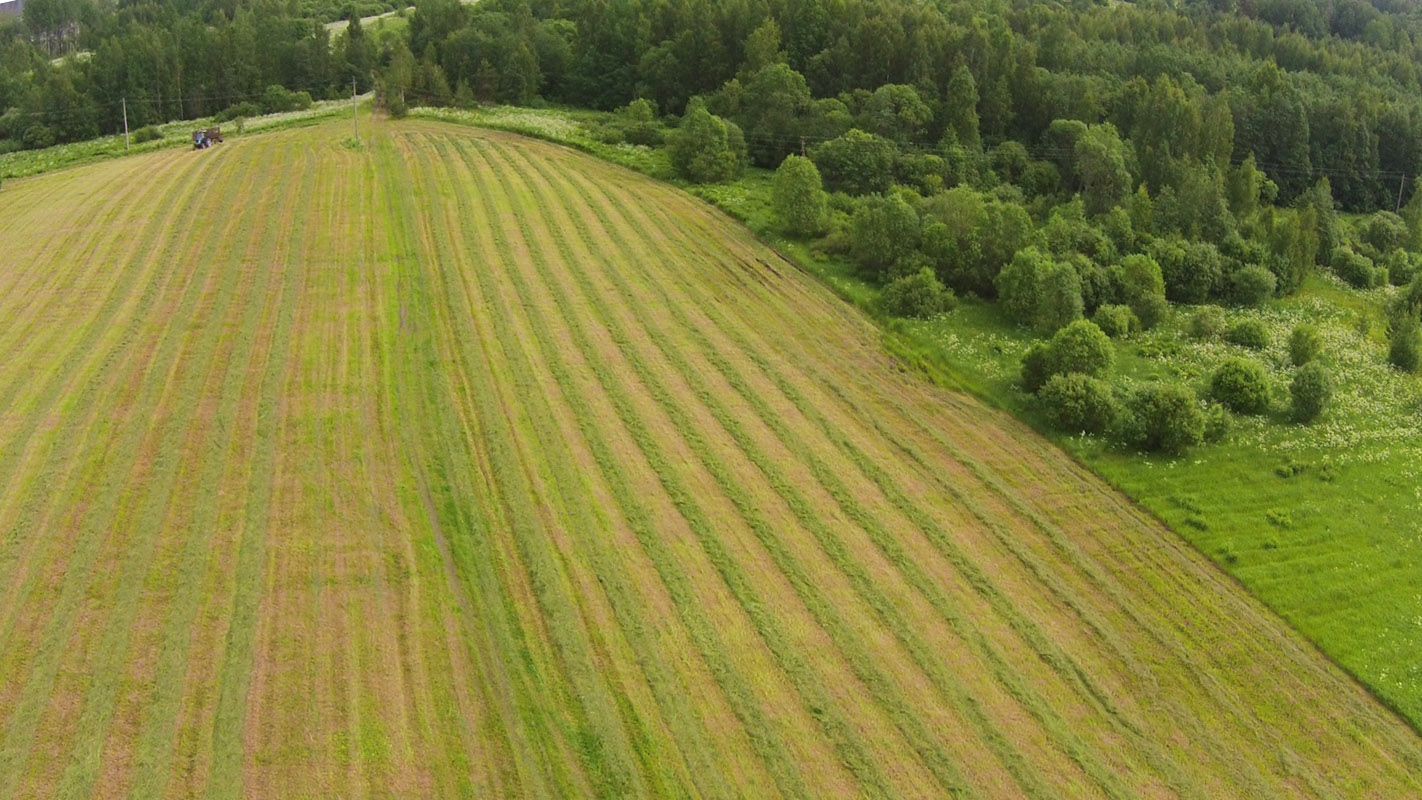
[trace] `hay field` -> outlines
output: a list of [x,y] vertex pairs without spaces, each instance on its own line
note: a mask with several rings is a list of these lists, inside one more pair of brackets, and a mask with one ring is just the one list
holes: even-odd
[[515,136],[417,121],[382,124],[365,147],[344,145],[342,124],[247,137],[204,152],[158,152],[5,184],[0,207],[0,798],[692,797],[1048,798],[1397,797],[1422,794],[1422,740],[1191,549],[1023,426],[969,399],[932,389],[883,354],[872,326],[739,228],[682,193],[572,151]]

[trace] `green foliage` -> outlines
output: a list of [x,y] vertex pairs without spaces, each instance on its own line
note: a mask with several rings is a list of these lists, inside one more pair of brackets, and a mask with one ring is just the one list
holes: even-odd
[[1276,275],[1267,268],[1257,265],[1246,265],[1234,271],[1230,277],[1231,297],[1235,303],[1247,307],[1258,307],[1274,296],[1277,283]]
[[1415,372],[1422,367],[1422,327],[1415,316],[1405,316],[1394,322],[1390,331],[1389,362],[1399,369],[1406,372]]
[[1076,171],[1080,178],[1086,207],[1091,214],[1102,214],[1121,203],[1133,188],[1133,180],[1127,165],[1127,148],[1113,124],[1090,125],[1075,143]]
[[1104,304],[1097,308],[1091,319],[1109,338],[1119,338],[1127,335],[1138,326],[1133,313],[1128,306],[1116,304]]
[[1054,374],[1074,372],[1096,377],[1103,377],[1108,373],[1114,362],[1115,352],[1107,336],[1093,323],[1087,320],[1077,320],[1064,327],[1053,336],[1049,343]]
[[1134,254],[1121,261],[1119,278],[1122,299],[1131,308],[1144,329],[1150,329],[1163,320],[1168,311],[1164,282],[1160,266],[1153,258],[1142,254]]
[[939,281],[931,268],[922,268],[918,272],[895,279],[886,286],[879,297],[885,311],[894,316],[914,318],[930,318],[950,311],[957,303],[952,291]]
[[1312,422],[1324,412],[1331,401],[1333,392],[1332,379],[1326,367],[1320,361],[1312,360],[1302,365],[1297,371],[1290,385],[1290,392],[1292,403],[1292,413],[1295,420],[1302,423]]
[[1269,386],[1267,374],[1263,366],[1256,362],[1232,357],[1218,367],[1211,378],[1211,396],[1232,411],[1245,414],[1259,414],[1267,411],[1269,403]]
[[912,86],[897,84],[885,84],[875,90],[864,105],[861,115],[862,127],[875,134],[900,144],[908,144],[921,138],[928,124],[932,121],[933,115],[931,110]]
[[1038,394],[1049,421],[1056,429],[1071,433],[1103,433],[1112,428],[1116,421],[1118,406],[1110,385],[1103,380],[1078,373],[1053,375],[1043,386]]
[[988,196],[967,187],[958,187],[931,197],[922,203],[925,219],[922,250],[933,262],[941,278],[958,292],[990,297],[996,293],[995,280],[999,272],[1022,250],[1035,242],[1036,234],[1030,216],[1019,204]]
[[1360,223],[1358,227],[1359,240],[1377,256],[1384,255],[1404,246],[1408,237],[1408,229],[1406,223],[1398,214],[1386,210],[1373,213]]
[[852,257],[861,267],[882,278],[892,265],[915,251],[920,238],[920,221],[916,210],[898,194],[888,195],[874,195],[861,199],[851,219],[850,244]]
[[1226,326],[1226,319],[1222,310],[1214,306],[1205,306],[1196,311],[1190,318],[1189,329],[1190,335],[1199,340],[1209,340],[1217,338],[1225,332]]
[[1337,275],[1353,287],[1363,289],[1372,288],[1380,283],[1372,259],[1347,247],[1336,247],[1330,257],[1330,265]]
[[827,221],[827,198],[822,186],[821,177],[813,162],[800,156],[792,155],[786,157],[774,174],[772,182],[772,202],[776,215],[784,229],[793,236],[805,237],[817,235],[824,232]]
[[1158,239],[1152,243],[1149,252],[1159,265],[1162,273],[1167,298],[1175,302],[1195,304],[1202,303],[1217,293],[1224,280],[1224,258],[1215,246],[1206,242],[1192,242],[1176,237]]
[[1204,441],[1206,418],[1195,393],[1186,387],[1174,384],[1151,384],[1137,390],[1130,397],[1122,426],[1125,437],[1129,442],[1148,451],[1178,454]]
[[1023,388],[1030,393],[1037,393],[1054,374],[1053,367],[1053,357],[1050,345],[1044,342],[1034,342],[1022,356],[1020,364],[1020,374]]
[[1301,366],[1319,357],[1323,348],[1323,340],[1321,334],[1316,326],[1308,323],[1301,323],[1292,330],[1289,340],[1289,350],[1292,363],[1296,366]]
[[673,167],[682,178],[699,183],[712,183],[732,180],[739,175],[745,163],[746,155],[744,139],[738,126],[711,114],[702,103],[697,102],[689,108],[680,125],[669,137],[668,154]]
[[1042,275],[1051,265],[1050,257],[1033,246],[1019,251],[1010,263],[993,279],[1002,310],[1009,318],[1021,325],[1032,325],[1037,313]]
[[891,183],[896,155],[896,149],[892,141],[854,128],[838,137],[827,141],[812,150],[811,157],[822,174],[826,187],[833,191],[843,191],[852,194],[869,194],[887,191]]
[[[976,150],[980,148],[978,105],[980,100],[975,79],[966,66],[960,65],[953,73],[946,87],[943,111],[945,131],[952,133],[953,142],[970,150]],[[1025,148],[1022,153],[1025,168]]]
[[157,126],[146,126],[133,132],[131,139],[134,143],[139,144],[157,140],[163,137]]
[[309,109],[313,101],[310,93],[303,91],[290,91],[280,85],[274,84],[266,88],[261,97],[261,107],[264,114],[279,113]]
[[1115,353],[1109,339],[1092,321],[1076,320],[1060,330],[1046,343],[1036,343],[1024,354],[1021,364],[1022,383],[1028,391],[1036,392],[1054,375],[1077,373],[1095,378],[1106,377],[1114,363]]
[[1054,262],[1042,275],[1038,295],[1036,312],[1034,316],[1037,329],[1043,333],[1054,333],[1072,322],[1081,318],[1083,313],[1083,304],[1080,278],[1076,270],[1069,264]]
[[1226,333],[1225,338],[1229,343],[1255,350],[1261,350],[1268,347],[1270,340],[1269,332],[1266,327],[1259,319],[1249,318],[1240,321],[1231,326]]

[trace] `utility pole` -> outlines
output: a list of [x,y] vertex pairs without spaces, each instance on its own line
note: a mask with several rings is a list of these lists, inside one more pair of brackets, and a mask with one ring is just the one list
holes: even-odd
[[129,131],[126,110],[126,97],[122,99],[122,106],[125,143],[125,151],[129,151]]
[[1405,174],[1400,178],[1399,189],[1396,204],[1395,213],[1400,213],[1400,210],[1402,199],[1405,183],[1407,177]]
[[352,96],[353,118],[353,122],[355,133],[355,137],[359,139],[358,104],[356,100],[357,96],[356,91],[357,86],[356,82],[356,78],[352,77]]

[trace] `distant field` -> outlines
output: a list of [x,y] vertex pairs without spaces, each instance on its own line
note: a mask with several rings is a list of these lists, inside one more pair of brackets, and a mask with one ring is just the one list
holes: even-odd
[[0,732],[0,799],[39,797],[1031,797],[1405,797],[1422,793],[1422,740],[1199,555],[1024,426],[971,400],[932,389],[883,354],[875,328],[732,223],[676,190],[569,150],[515,136],[426,122],[382,123],[367,148],[346,145],[344,122],[239,139],[206,152],[163,151],[9,182],[0,191]]

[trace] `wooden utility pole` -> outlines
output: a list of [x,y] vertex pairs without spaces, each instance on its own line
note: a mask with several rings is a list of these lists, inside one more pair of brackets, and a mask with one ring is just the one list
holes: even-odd
[[357,86],[356,82],[356,78],[352,77],[352,94],[353,120],[355,136],[358,140],[359,138],[358,105],[356,100],[357,96],[356,91]]
[[1400,210],[1405,183],[1407,177],[1405,174],[1400,178],[1399,189],[1396,204],[1395,213],[1400,213]]
[[125,151],[129,151],[129,145],[130,141],[128,124],[126,112],[126,97],[122,99],[122,107],[125,143]]

